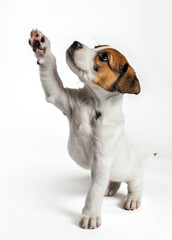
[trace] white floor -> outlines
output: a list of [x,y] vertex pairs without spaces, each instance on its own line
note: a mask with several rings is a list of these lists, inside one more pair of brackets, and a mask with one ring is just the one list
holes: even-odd
[[102,209],[102,225],[99,229],[93,230],[83,230],[78,227],[79,216],[84,203],[90,180],[89,173],[76,165],[69,157],[66,150],[66,141],[62,133],[63,129],[58,132],[47,132],[16,130],[12,133],[6,129],[1,142],[0,175],[0,240],[41,240],[48,239],[52,240],[59,239],[127,239],[164,239],[162,240],[172,239],[172,161],[167,159],[163,159],[160,155],[145,167],[145,186],[141,208],[133,212],[126,211],[122,209],[122,203],[124,202],[127,190],[125,184],[122,185],[118,193],[113,197],[105,197]]

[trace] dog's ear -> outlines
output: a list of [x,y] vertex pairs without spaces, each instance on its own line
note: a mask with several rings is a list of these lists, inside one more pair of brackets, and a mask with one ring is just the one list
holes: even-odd
[[140,92],[140,85],[135,73],[132,67],[127,63],[124,66],[120,67],[120,71],[119,69],[120,74],[117,80],[115,86],[116,84],[116,90],[117,90],[122,93],[137,94]]

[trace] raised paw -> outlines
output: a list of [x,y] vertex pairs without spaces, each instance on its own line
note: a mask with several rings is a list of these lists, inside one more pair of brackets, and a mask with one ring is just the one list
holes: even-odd
[[42,34],[42,32],[36,29],[34,30],[32,30],[30,34],[29,44],[32,48],[35,53],[36,57],[39,59],[43,58],[48,50],[50,49],[50,43],[47,37],[46,36]]
[[135,193],[130,193],[128,196],[128,197],[124,205],[124,208],[127,210],[133,210],[137,209],[141,206],[141,202],[139,194]]
[[97,217],[85,214],[82,214],[80,220],[79,225],[81,228],[88,229],[93,229],[98,228],[101,224],[101,219],[98,215]]

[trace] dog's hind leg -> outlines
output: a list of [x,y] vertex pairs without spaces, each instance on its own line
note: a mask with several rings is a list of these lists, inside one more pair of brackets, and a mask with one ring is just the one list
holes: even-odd
[[121,184],[120,182],[116,182],[110,181],[108,187],[106,191],[105,196],[112,196],[116,194],[116,193],[119,189]]
[[140,173],[135,179],[129,182],[128,183],[128,194],[127,199],[124,205],[124,208],[127,210],[134,210],[140,207],[141,203],[141,199],[143,187],[143,174]]

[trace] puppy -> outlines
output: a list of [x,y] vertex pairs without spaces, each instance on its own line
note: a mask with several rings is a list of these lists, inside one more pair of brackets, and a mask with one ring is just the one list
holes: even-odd
[[121,182],[126,182],[128,185],[128,196],[123,208],[129,210],[134,210],[140,207],[143,187],[143,179],[142,162],[130,146],[124,132],[124,119],[122,111],[123,93],[136,94],[140,93],[140,85],[135,72],[126,59],[120,52],[106,45],[96,46],[93,50],[81,43],[75,40],[66,53],[66,61],[70,68],[79,78],[84,84],[83,89],[74,89],[64,88],[61,80],[57,72],[56,64],[56,60],[50,49],[50,43],[47,37],[37,30],[33,30],[30,34],[29,43],[35,53],[39,66],[41,83],[45,92],[46,100],[56,106],[65,114],[69,121],[70,129],[70,133],[68,143],[68,151],[73,160],[82,167],[91,170],[92,182],[85,201],[85,205],[82,212],[79,224],[81,228],[91,229],[98,228],[101,224],[101,211],[102,201],[105,194],[109,196],[114,195],[119,189]]

